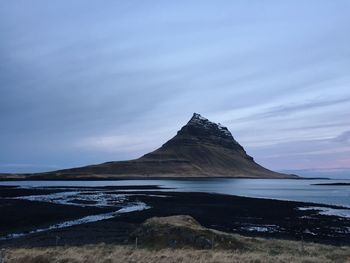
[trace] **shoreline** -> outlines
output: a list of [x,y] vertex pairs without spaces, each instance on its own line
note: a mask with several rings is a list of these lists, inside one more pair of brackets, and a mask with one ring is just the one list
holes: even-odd
[[132,177],[134,176],[128,177],[89,177],[67,178],[2,178],[0,173],[0,182],[13,181],[114,181],[137,180],[197,180],[220,179],[260,179],[265,180],[269,179],[274,180],[345,180],[343,179],[337,179],[321,177],[314,177],[310,178],[308,177],[286,178],[282,178],[260,177],[246,177],[212,176],[193,176],[195,177],[188,176],[184,177],[180,176],[169,176],[165,177],[161,176],[157,177],[158,176],[150,177]]
[[[327,209],[342,209],[340,206],[323,205],[312,203],[279,200],[204,193],[160,191],[156,189],[140,189],[136,191],[129,191],[116,187],[98,187],[98,192],[107,195],[119,194],[128,196],[127,202],[142,202],[151,208],[141,211],[135,211],[108,219],[30,235],[16,239],[0,242],[0,247],[29,245],[34,246],[45,246],[52,245],[56,236],[60,236],[66,245],[81,245],[101,242],[123,244],[127,241],[129,233],[147,219],[153,217],[187,214],[191,216],[204,226],[229,233],[235,233],[246,236],[271,238],[276,239],[301,240],[338,245],[350,245],[350,218],[339,217],[330,215],[323,215],[315,208],[320,207]],[[0,207],[2,211],[0,215],[1,235],[17,232],[25,232],[70,220],[74,220],[89,215],[116,211],[115,207],[72,206],[72,205],[13,199],[14,196],[39,195],[45,195],[59,192],[59,189],[21,189],[0,187],[0,196],[8,195],[1,198]],[[88,192],[94,191],[90,188],[87,188]],[[62,191],[70,191],[65,187]],[[302,206],[307,209],[301,210]]]
[[259,176],[255,177],[249,176],[213,176],[189,175],[175,174],[153,175],[125,175],[103,174],[96,174],[89,176],[90,175],[85,176],[75,175],[72,176],[78,176],[74,178],[70,177],[59,177],[53,176],[45,177],[44,173],[42,173],[42,177],[36,173],[12,174],[0,173],[0,181],[65,181],[102,181],[125,180],[159,180],[163,179],[168,180],[176,179],[187,180],[220,179],[284,179],[304,179],[309,180],[323,179],[327,180],[331,178],[322,178],[318,177],[310,178],[305,178],[295,174],[289,174],[284,177],[269,177]]

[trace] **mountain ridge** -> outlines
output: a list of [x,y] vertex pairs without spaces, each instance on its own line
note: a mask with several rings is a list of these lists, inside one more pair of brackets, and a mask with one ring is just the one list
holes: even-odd
[[159,148],[136,159],[125,161],[114,161],[80,167],[41,173],[29,174],[27,176],[32,179],[60,179],[98,178],[105,179],[139,177],[145,178],[162,177],[224,177],[247,178],[297,178],[297,176],[284,174],[269,170],[256,163],[252,157],[248,155],[244,149],[234,138],[229,130],[223,125],[214,123],[203,117],[195,112],[187,124],[182,127],[173,138],[169,140]]

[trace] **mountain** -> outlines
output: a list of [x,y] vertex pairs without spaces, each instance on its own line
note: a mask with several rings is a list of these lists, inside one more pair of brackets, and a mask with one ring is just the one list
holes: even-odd
[[256,163],[252,157],[248,155],[244,149],[233,137],[229,130],[220,124],[213,123],[195,112],[188,123],[179,130],[175,136],[164,144],[158,149],[134,160],[108,162],[96,165],[91,165],[83,167],[62,170],[44,173],[33,174],[27,175],[31,178],[50,179],[87,178],[147,177],[236,177],[259,178],[296,178],[296,176],[274,172],[263,167]]

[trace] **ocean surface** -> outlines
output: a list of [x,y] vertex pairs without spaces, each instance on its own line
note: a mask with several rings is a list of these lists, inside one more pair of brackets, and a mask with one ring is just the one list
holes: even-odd
[[338,205],[350,208],[350,185],[317,185],[315,184],[350,183],[350,179],[338,180],[304,180],[272,179],[222,179],[224,178],[212,179],[188,179],[126,180],[92,181],[1,181],[0,185],[15,186],[27,188],[28,187],[38,187],[42,188],[49,187],[92,187],[115,186],[131,186],[150,185],[164,188],[164,191],[191,192],[201,192],[234,195],[250,197],[309,202],[323,204]]

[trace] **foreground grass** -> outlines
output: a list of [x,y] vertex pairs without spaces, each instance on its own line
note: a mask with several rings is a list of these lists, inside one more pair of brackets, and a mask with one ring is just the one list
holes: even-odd
[[[246,237],[239,235],[226,233],[203,227],[190,216],[180,215],[168,217],[155,217],[147,220],[130,236],[138,240],[138,248],[128,245],[115,245],[102,243],[97,245],[47,247],[39,248],[10,248],[6,250],[5,263],[46,263],[50,262],[57,263],[129,263],[133,262],[152,263],[176,263],[183,262],[194,263],[211,262],[220,263],[249,262],[256,263],[271,262],[275,263],[282,262],[318,263],[333,262],[350,262],[350,247],[340,247],[310,243],[303,243],[295,241],[279,240]],[[202,248],[208,249],[198,249],[198,245]],[[203,241],[198,244],[198,240]]]
[[224,263],[241,262],[252,262],[256,263],[263,262],[299,262],[312,263],[335,262],[350,262],[350,247],[338,247],[309,243],[303,244],[303,251],[300,242],[272,240],[266,240],[256,239],[256,245],[249,250],[221,250],[217,249],[199,250],[191,248],[173,249],[166,248],[157,250],[144,248],[135,249],[131,246],[109,245],[105,244],[89,245],[77,247],[37,248],[15,248],[6,250],[5,263],[45,263],[49,262],[60,263],[114,263],[138,262],[151,263],[170,263],[187,262],[191,263],[210,262]]

